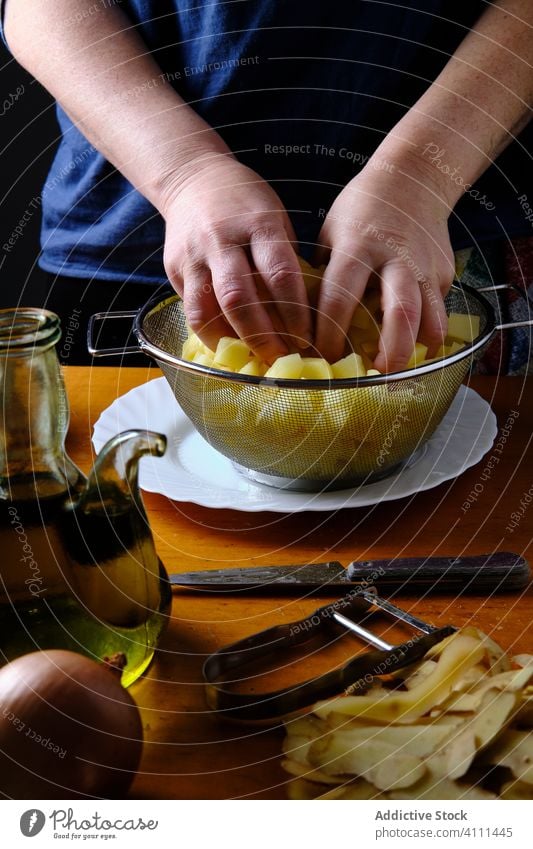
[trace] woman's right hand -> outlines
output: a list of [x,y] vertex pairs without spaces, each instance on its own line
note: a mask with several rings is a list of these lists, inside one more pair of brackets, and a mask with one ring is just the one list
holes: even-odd
[[[269,362],[287,351],[293,341],[310,341],[311,321],[303,279],[291,240],[295,239],[289,219],[277,195],[257,174],[237,162],[219,135],[185,102],[171,85],[126,12],[117,4],[103,4],[97,15],[82,14],[87,4],[81,0],[6,4],[6,34],[13,54],[57,99],[80,131],[166,219],[165,264],[167,275],[185,301],[185,310],[190,324],[211,348],[222,334],[236,334],[247,339],[253,349]],[[264,300],[272,300],[274,305],[266,310]]]
[[173,286],[183,299],[185,313],[190,326],[210,348],[214,349],[220,336],[235,334],[244,339],[256,354],[269,363],[288,352],[292,345],[305,349],[312,341],[312,323],[304,282],[293,245],[296,240],[289,217],[276,193],[261,177],[228,154],[212,154],[191,161],[167,191],[161,208],[166,224],[164,256],[165,270]]

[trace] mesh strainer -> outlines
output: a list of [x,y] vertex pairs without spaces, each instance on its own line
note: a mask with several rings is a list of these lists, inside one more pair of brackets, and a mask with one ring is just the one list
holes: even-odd
[[[316,491],[331,488],[346,488],[376,480],[392,473],[429,439],[448,409],[470,367],[474,355],[489,339],[496,330],[531,325],[530,321],[502,325],[496,323],[494,309],[482,293],[465,285],[454,285],[446,299],[446,311],[472,314],[480,317],[480,334],[470,346],[445,359],[403,372],[355,379],[329,380],[284,380],[263,378],[218,371],[181,359],[182,347],[188,333],[181,299],[176,295],[164,298],[156,296],[137,313],[100,313],[92,317],[89,329],[89,351],[95,355],[119,354],[142,351],[156,360],[171,387],[177,401],[202,436],[216,449],[231,460],[242,473],[259,482],[289,489]],[[138,347],[119,349],[98,349],[92,341],[95,321],[111,318],[134,318],[133,330],[138,341]]]

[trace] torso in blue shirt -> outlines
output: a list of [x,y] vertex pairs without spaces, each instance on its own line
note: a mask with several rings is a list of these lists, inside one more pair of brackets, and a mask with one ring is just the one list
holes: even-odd
[[[355,175],[387,133],[432,82],[485,6],[480,0],[458,3],[453,0],[403,0],[401,5],[373,0],[238,0],[193,5],[194,0],[163,0],[157,3],[131,0],[122,4],[156,58],[167,81],[222,135],[239,159],[272,183],[289,211],[299,238],[305,243],[316,240],[324,215],[339,190]],[[70,276],[161,282],[165,279],[162,258],[164,224],[154,208],[82,137],[59,106],[58,116],[63,136],[43,194],[42,267]],[[483,177],[478,189],[496,209],[490,210],[473,197],[463,199],[450,223],[455,247],[481,240],[528,231],[517,196],[525,191],[520,147],[516,142]]]

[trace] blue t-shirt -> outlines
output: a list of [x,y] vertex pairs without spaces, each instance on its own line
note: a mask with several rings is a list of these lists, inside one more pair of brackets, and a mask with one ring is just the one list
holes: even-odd
[[[371,0],[301,0],[234,0],[193,4],[196,0],[127,0],[121,3],[161,67],[161,75],[219,132],[240,160],[271,182],[287,208],[303,246],[316,240],[324,215],[341,188],[360,170],[382,139],[430,85],[486,6],[482,0],[402,0],[401,4]],[[81,135],[59,105],[56,112],[63,136],[44,189],[41,266],[48,271],[73,276],[161,283],[165,278],[162,257],[164,224],[156,209]],[[454,248],[486,239],[532,233],[518,198],[529,190],[524,183],[530,164],[531,127],[514,142],[458,205],[449,222]]]

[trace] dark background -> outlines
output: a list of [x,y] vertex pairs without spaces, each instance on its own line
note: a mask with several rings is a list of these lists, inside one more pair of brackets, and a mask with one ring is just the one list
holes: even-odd
[[[40,213],[38,203],[34,209],[29,208],[32,200],[40,195],[58,139],[58,132],[53,101],[46,91],[24,71],[10,55],[4,45],[0,43],[0,213],[0,308],[19,305],[44,306],[46,295],[46,274],[37,265],[39,250]],[[3,247],[27,210],[34,213],[9,253]],[[24,91],[11,106],[11,96],[23,85]]]

